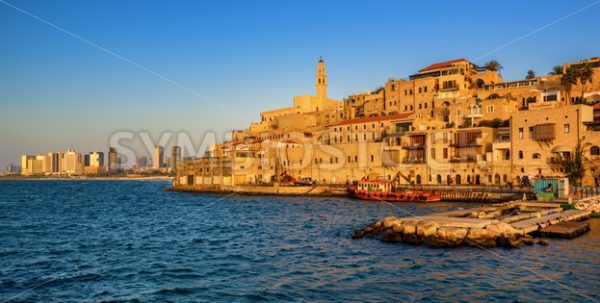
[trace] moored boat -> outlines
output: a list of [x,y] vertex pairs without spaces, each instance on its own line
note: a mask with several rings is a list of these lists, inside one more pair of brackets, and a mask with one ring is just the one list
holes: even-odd
[[413,187],[413,190],[402,190],[395,185],[399,174],[391,180],[379,180],[367,177],[363,180],[354,182],[348,186],[348,190],[351,197],[357,199],[378,201],[397,202],[433,202],[441,200],[441,193],[433,191],[419,190]]

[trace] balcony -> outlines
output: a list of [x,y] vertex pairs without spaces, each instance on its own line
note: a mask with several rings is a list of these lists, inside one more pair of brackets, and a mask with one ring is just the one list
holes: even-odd
[[404,157],[402,161],[403,164],[422,164],[426,163],[425,159],[422,157]]
[[538,141],[545,141],[554,140],[555,138],[555,124],[553,123],[547,123],[549,124],[544,124],[536,125],[534,128],[532,135],[532,139]]
[[441,88],[437,91],[442,92],[446,92],[455,91],[459,90],[459,87],[457,86],[451,86],[449,87]]
[[493,142],[492,147],[494,149],[502,149],[506,150],[510,149],[511,145],[511,144],[510,140],[502,140],[498,139]]
[[537,79],[534,79],[530,80],[522,80],[509,82],[505,82],[496,84],[485,85],[482,90],[491,90],[504,89],[522,87],[526,87],[535,86],[539,83]]
[[555,156],[556,157],[551,157],[547,158],[547,164],[552,167],[562,167],[568,163],[569,161],[570,163],[570,159],[565,157]]
[[407,140],[405,140],[409,142],[403,142],[402,144],[402,148],[412,150],[418,150],[423,149],[425,148],[426,136],[425,134],[411,134],[413,135],[408,135]]
[[456,141],[450,144],[451,147],[460,148],[467,148],[480,147],[483,145],[479,142],[475,141],[460,141],[456,142]]
[[415,142],[408,144],[410,143],[403,142],[402,144],[402,148],[405,149],[414,150],[419,149],[423,149],[425,148],[425,144],[420,142]]
[[450,145],[451,147],[462,148],[467,148],[480,147],[482,146],[481,141],[482,133],[479,129],[478,131],[464,131],[458,132],[454,134],[454,139]]
[[471,113],[467,115],[466,114],[466,118],[470,119],[473,118],[482,118],[483,116],[484,115],[479,112],[475,112],[477,113]]
[[452,163],[470,163],[478,161],[476,155],[461,155],[459,156],[453,156],[450,160],[449,162]]

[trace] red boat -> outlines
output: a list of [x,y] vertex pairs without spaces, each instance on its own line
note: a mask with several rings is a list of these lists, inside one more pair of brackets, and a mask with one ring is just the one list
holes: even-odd
[[352,197],[357,199],[379,201],[396,202],[433,202],[441,200],[441,195],[439,192],[420,190],[415,189],[414,186],[412,190],[402,190],[396,187],[398,174],[393,180],[373,180],[370,178],[365,178],[365,180],[357,181],[350,185],[348,189],[351,196]]

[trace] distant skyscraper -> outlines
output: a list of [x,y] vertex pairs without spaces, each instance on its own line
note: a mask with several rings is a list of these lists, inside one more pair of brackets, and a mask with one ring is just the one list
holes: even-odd
[[145,169],[148,165],[148,158],[144,156],[137,158],[136,163],[137,170],[141,170]]
[[31,175],[33,174],[32,163],[33,165],[32,160],[36,159],[35,158],[35,156],[27,155],[22,155],[21,160],[21,174],[24,175]]
[[163,166],[164,162],[164,147],[159,145],[155,145],[154,148],[153,167],[155,169],[159,169]]
[[36,156],[35,157],[32,163],[32,171],[33,175],[39,175],[44,174],[45,171],[46,159],[45,155],[41,154]]
[[16,173],[17,171],[17,166],[12,163],[10,163],[10,164],[6,166],[6,170],[4,170],[8,173]]
[[111,171],[115,171],[120,169],[120,158],[119,160],[117,149],[113,147],[110,147],[109,149],[108,160],[108,170]]
[[170,170],[174,172],[177,168],[177,166],[181,159],[181,147],[176,145],[172,147],[171,151],[170,166]]
[[88,154],[86,156],[85,166],[97,167],[104,166],[104,153],[102,152],[98,152],[94,151],[96,152],[91,152]]
[[71,149],[64,153],[64,172],[68,174],[79,174],[83,173],[84,163],[83,155],[79,153],[72,149]]
[[63,169],[63,157],[64,157],[62,152],[51,152],[47,154],[50,162],[50,169],[51,173],[60,173]]

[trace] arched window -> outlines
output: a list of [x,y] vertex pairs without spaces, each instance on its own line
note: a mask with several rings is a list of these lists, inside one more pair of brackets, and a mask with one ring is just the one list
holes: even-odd
[[455,181],[457,185],[460,185],[461,183],[461,175],[457,174],[455,178]]
[[519,159],[523,159],[524,158],[524,154],[523,151],[519,151],[518,154]]
[[600,155],[600,147],[596,146],[592,146],[590,150],[590,154],[593,155]]
[[532,154],[532,159],[541,159],[541,154],[539,153],[536,153]]
[[479,78],[476,82],[476,84],[478,88],[482,88],[485,84],[484,80],[480,79]]
[[416,184],[421,184],[421,176],[420,175],[416,175]]

